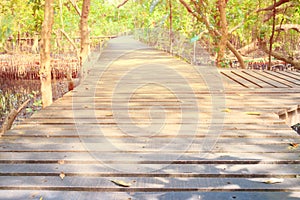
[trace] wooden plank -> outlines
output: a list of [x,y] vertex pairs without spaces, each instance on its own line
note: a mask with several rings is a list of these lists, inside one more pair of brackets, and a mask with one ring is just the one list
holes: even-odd
[[221,74],[234,81],[238,84],[239,84],[246,88],[259,88],[259,86],[248,81],[248,80],[233,73],[231,72],[233,71],[224,70],[220,72],[222,73]]
[[[220,124],[215,123],[212,128],[212,130],[216,131],[225,130],[233,130],[231,131],[246,130],[252,131],[259,130],[286,130],[290,131],[292,129],[285,124],[256,124],[252,123],[246,124],[224,124],[220,123]],[[50,133],[54,131],[69,130],[77,130],[77,128],[81,128],[78,130],[88,130],[88,128],[96,130],[100,130],[99,129],[99,125],[90,123],[91,124],[59,124],[59,126],[56,125],[58,124],[39,124],[40,129],[41,129],[49,130],[49,134]],[[17,126],[12,130],[36,130],[36,124],[24,124],[22,123]],[[183,131],[194,130],[193,128],[186,126],[185,126],[180,129]],[[108,128],[115,127],[114,125],[104,124],[100,126],[102,128]],[[211,126],[208,124],[203,127],[207,130]],[[171,128],[170,126],[170,130],[172,130]]]
[[[73,119],[69,118],[57,118],[53,119],[35,119],[23,121],[22,124],[26,124],[34,126],[47,125],[52,125],[56,126],[64,124],[74,125],[81,126],[81,124],[99,125],[101,126],[103,125],[120,126],[120,125],[129,129],[133,128],[137,125],[143,127],[151,125],[160,125],[169,126],[163,129],[166,131],[170,126],[178,126],[181,124],[192,125],[196,124],[195,119],[191,118],[186,118],[189,122],[181,123],[181,118],[175,119],[166,119],[162,125],[161,121],[165,119],[157,118],[150,122],[150,121],[146,119],[143,121],[132,123],[131,119],[125,118],[117,122],[113,119],[89,118],[77,118]],[[259,124],[262,120],[253,116],[247,116],[247,114],[243,114],[245,115],[240,115],[240,117],[246,117],[244,118],[224,118],[226,119],[220,118],[214,118],[215,122],[214,125],[218,124],[223,125],[229,124],[235,126],[237,129],[237,126],[244,126],[241,124],[245,124],[254,125]],[[278,119],[269,119],[263,121],[263,124],[275,125],[276,124],[285,124],[285,121]],[[201,125],[211,125],[211,118],[205,117],[207,118],[203,118],[197,122]],[[256,112],[258,110],[253,110]]]
[[[74,177],[66,175],[62,181],[57,174],[57,177],[47,176],[19,176],[16,182],[15,177],[11,176],[5,176],[1,177],[0,184],[0,189],[20,189],[53,190],[86,191],[117,192],[125,191],[132,192],[148,192],[181,191],[202,191],[202,192],[211,190],[218,191],[275,191],[279,192],[281,191],[300,192],[300,180],[296,178],[286,178],[281,184],[265,184],[261,182],[268,180],[267,178],[222,178],[222,175],[218,175],[223,179],[209,178],[189,178],[187,182],[185,178],[179,178],[167,177],[163,178],[149,177],[132,177],[128,178],[120,177],[115,177],[116,180],[121,180],[125,182],[129,182],[133,185],[130,187],[120,187],[111,182],[112,178],[92,177]],[[264,186],[263,190],[261,189],[262,185]]]
[[273,78],[271,79],[277,80],[281,83],[286,85],[290,87],[294,87],[295,85],[294,83],[290,81],[285,79],[286,78],[283,78],[279,75],[278,74],[271,71],[263,71],[265,75],[266,74],[268,75],[266,76]]
[[234,90],[232,89],[236,90],[240,90],[244,88],[245,87],[241,85],[236,83],[235,81],[231,79],[226,76],[221,76],[221,77],[223,84],[223,85],[226,90],[229,89]]
[[[70,111],[72,108],[72,106],[87,106],[82,108],[83,110],[86,109],[88,110],[94,108],[96,109],[105,108],[104,106],[111,109],[112,104],[113,105],[117,108],[119,107],[121,108],[127,105],[132,105],[132,109],[136,108],[145,107],[151,105],[157,105],[162,104],[168,108],[172,108],[173,107],[178,108],[178,103],[181,103],[182,100],[186,103],[195,101],[195,102],[199,103],[198,107],[203,107],[211,105],[211,99],[215,97],[210,96],[206,97],[202,95],[202,98],[191,98],[188,100],[183,98],[179,99],[170,99],[166,100],[154,101],[152,99],[148,99],[144,101],[132,99],[129,103],[123,100],[114,99],[113,104],[111,100],[103,99],[84,99],[84,98],[80,101],[76,102],[75,99],[62,102],[55,104],[49,108],[44,110],[50,110],[57,107],[63,108],[64,106],[69,107]],[[254,102],[259,102],[263,100],[270,100],[266,98],[262,98],[263,93],[254,93],[251,95],[245,94],[241,94],[234,97],[226,94],[226,99],[222,97],[216,98],[215,101],[221,102],[226,100],[230,103],[233,103],[237,101],[245,101],[245,98],[250,99]],[[278,93],[276,94],[267,94],[271,97],[275,97],[277,96],[288,103],[292,103],[294,99],[296,100],[300,98],[294,93]],[[189,107],[193,106],[188,104],[186,105],[184,104],[180,106]],[[280,105],[280,102],[276,101],[272,103]],[[214,95],[213,93],[209,95]],[[294,100],[294,104],[296,103]],[[217,97],[219,96],[214,96]]]
[[[11,150],[21,149],[24,148],[24,150],[33,149],[39,150],[49,148],[53,150],[66,149],[73,150],[71,149],[84,150],[83,143],[94,144],[101,144],[106,142],[110,142],[114,144],[119,144],[134,145],[139,143],[139,145],[150,144],[154,145],[167,144],[171,145],[172,143],[175,145],[181,144],[185,142],[190,142],[196,145],[201,144],[207,140],[217,137],[216,144],[220,147],[224,148],[224,145],[231,144],[227,148],[229,149],[233,147],[243,145],[245,149],[247,145],[262,146],[271,148],[274,144],[274,150],[278,146],[282,146],[289,147],[289,144],[298,142],[297,134],[291,130],[289,134],[269,136],[265,137],[266,133],[261,135],[255,134],[252,138],[250,134],[246,135],[232,134],[224,136],[223,133],[216,132],[215,136],[207,131],[199,134],[191,132],[188,134],[179,133],[175,135],[174,134],[164,135],[157,134],[141,136],[138,134],[115,133],[112,135],[108,132],[98,132],[98,134],[89,134],[79,133],[72,137],[64,136],[66,137],[55,137],[50,134],[40,137],[39,136],[19,138],[21,137],[3,137],[0,143],[0,149],[3,151],[8,151],[7,148]],[[191,140],[184,139],[191,136]],[[60,147],[58,146],[63,143],[67,143]],[[18,145],[24,145],[23,147]],[[268,147],[269,144],[271,147]],[[49,147],[45,146],[49,145]]]
[[300,74],[299,70],[297,71],[286,71],[291,74],[292,74],[297,77],[299,78]]
[[277,77],[273,75],[268,73],[268,71],[262,71],[260,72],[255,72],[260,74],[262,74],[260,75],[267,77],[265,78],[271,79],[277,82],[282,85],[286,85],[284,86],[289,87],[291,88],[292,86],[293,85],[289,82]]
[[[230,153],[225,152],[223,153],[198,153],[187,153],[180,155],[176,153],[161,153],[163,150],[159,150],[154,153],[129,153],[125,151],[121,152],[100,154],[97,151],[95,155],[90,152],[16,152],[1,152],[0,163],[15,162],[25,162],[54,163],[52,162],[58,163],[59,160],[65,160],[66,162],[85,163],[94,162],[94,164],[98,162],[112,163],[120,165],[125,164],[136,165],[132,167],[139,167],[138,164],[155,164],[160,163],[164,164],[179,163],[199,163],[197,164],[211,163],[220,164],[217,162],[221,161],[228,164],[231,163],[245,163],[249,164],[254,163],[276,163],[281,161],[285,164],[291,163],[292,164],[300,164],[299,153],[295,152],[281,153],[281,152],[274,154],[274,152],[268,153],[236,153],[238,152]],[[182,149],[183,147],[178,147]]]
[[82,199],[98,199],[100,195],[102,199],[112,199],[116,200],[133,199],[151,199],[172,200],[187,199],[194,200],[198,199],[207,200],[230,199],[248,200],[251,199],[268,199],[277,200],[288,199],[295,200],[300,198],[300,193],[295,191],[291,192],[274,192],[252,191],[244,192],[246,191],[238,192],[231,191],[221,192],[208,191],[206,192],[191,192],[193,191],[185,192],[134,192],[130,193],[126,192],[99,192],[65,191],[60,191],[38,190],[40,191],[32,190],[0,190],[0,195],[2,199],[40,199],[40,198],[52,200],[59,200]]
[[256,77],[251,76],[246,73],[245,72],[245,71],[236,70],[231,72],[233,73],[248,80],[250,82],[256,85],[260,88],[265,88],[272,87],[272,86],[261,80],[256,78]]
[[[51,130],[53,131],[45,130],[17,129],[11,130],[5,134],[2,138],[0,142],[8,140],[16,142],[16,138],[20,138],[21,141],[25,142],[26,138],[36,138],[34,140],[39,140],[43,138],[79,138],[78,130],[83,132],[87,127],[82,127],[77,129],[74,127],[73,129],[69,129]],[[276,128],[272,129],[260,130],[214,130],[213,133],[218,135],[219,138],[254,138],[258,140],[262,138],[283,138],[287,139],[292,138],[298,138],[299,136],[289,127],[285,125],[285,129]],[[131,137],[124,134],[117,128],[112,128],[106,129],[105,127],[101,127],[105,130],[109,130],[110,133],[109,138],[116,138]],[[99,137],[99,131],[97,127],[93,127],[94,129],[89,130],[86,134],[83,133],[79,136],[84,137]],[[200,130],[193,136],[199,138],[208,137],[207,130]],[[171,133],[155,135],[154,138],[169,138],[175,136]],[[191,135],[183,133],[175,137],[187,137]],[[187,133],[189,133],[187,129]]]
[[249,70],[248,72],[247,70],[247,74],[251,76],[255,77],[273,86],[277,88],[286,88],[291,87],[282,83],[270,76],[269,76],[266,74],[262,72],[254,70],[252,71]]
[[[207,139],[200,141],[187,141],[187,143],[179,143],[175,144],[175,142],[183,139],[178,139],[171,143],[164,143],[158,140],[150,140],[146,143],[145,141],[140,142],[140,140],[132,140],[129,142],[124,141],[122,142],[117,142],[111,139],[106,138],[107,141],[111,142],[112,147],[103,142],[94,143],[90,143],[87,139],[82,139],[82,143],[65,144],[65,142],[49,143],[32,144],[28,143],[18,143],[3,145],[0,146],[0,152],[18,152],[22,153],[27,152],[41,152],[45,153],[60,152],[90,152],[94,153],[101,152],[118,153],[123,151],[127,153],[155,153],[164,147],[165,148],[164,153],[175,153],[180,154],[189,153],[187,154],[196,153],[233,153],[238,151],[242,153],[274,153],[278,152],[287,153],[299,153],[300,150],[296,148],[292,148],[291,144],[293,143],[297,144],[298,140],[294,139],[289,139],[288,141],[280,143],[274,142],[266,143],[262,142],[257,145],[253,145],[253,143],[244,142],[238,143],[239,141],[233,140],[224,145],[219,139],[213,147],[209,148],[201,146],[204,142],[211,141]],[[189,146],[185,148],[181,147],[189,144]]]
[[295,87],[300,86],[300,78],[299,80],[291,77],[291,76],[286,75],[286,74],[279,71],[277,72],[271,71],[267,71],[267,73],[272,74],[272,75],[284,80],[288,82],[293,84],[294,86]]
[[[209,108],[207,112],[203,109],[198,113],[191,109],[187,110],[175,109],[166,110],[168,109],[161,110],[151,109],[152,114],[149,115],[149,109],[131,110],[112,110],[114,111],[106,110],[107,111],[99,110],[84,110],[75,112],[73,111],[62,111],[61,113],[55,112],[48,112],[33,116],[29,122],[38,122],[42,121],[45,123],[56,123],[57,120],[63,120],[67,123],[73,119],[77,120],[86,119],[96,119],[104,123],[109,123],[118,122],[122,120],[120,123],[126,122],[130,123],[129,119],[133,120],[132,124],[149,120],[153,121],[157,119],[165,120],[165,123],[171,123],[178,119],[182,119],[183,114],[179,112],[184,112],[184,119],[192,119],[197,120],[201,124],[205,119],[209,119],[215,114],[216,118],[226,118],[225,121],[227,123],[233,119],[237,122],[245,123],[250,122],[246,120],[252,120],[252,122],[256,122],[256,119],[262,119],[271,118],[271,120],[275,120],[279,118],[276,114],[268,113],[262,113],[261,110],[263,109],[253,108],[249,108],[233,109],[226,113],[222,113],[222,109],[215,113],[211,112]],[[247,112],[255,110],[261,113],[256,117],[247,115],[246,111]],[[153,113],[154,111],[160,114],[154,114]],[[161,114],[158,112],[164,112],[164,114]],[[189,122],[183,121],[183,124]],[[243,117],[243,120],[238,118]],[[23,123],[27,123],[26,121]]]
[[296,81],[299,82],[300,80],[300,73],[297,74],[291,73],[288,71],[282,71],[278,72],[278,73],[282,74],[287,77],[291,78],[291,79]]
[[[148,172],[121,172],[116,169],[107,167],[107,165],[101,163],[92,165],[90,164],[70,164],[66,163],[58,164],[59,163],[54,164],[1,164],[3,169],[0,173],[0,176],[48,176],[46,175],[56,176],[63,172],[72,176],[85,176],[106,177],[130,177],[134,176],[139,177],[178,177],[182,178],[197,177],[216,177],[220,176],[227,177],[268,177],[272,178],[276,177],[289,178],[297,177],[299,171],[298,165],[286,164],[213,164],[205,164],[201,165],[195,164],[174,164],[166,166],[162,165],[160,170]],[[157,170],[159,167],[159,163],[158,165]]]

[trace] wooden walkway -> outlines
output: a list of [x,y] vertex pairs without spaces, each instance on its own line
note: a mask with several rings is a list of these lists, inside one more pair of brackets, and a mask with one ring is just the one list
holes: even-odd
[[97,62],[88,69],[88,75],[83,84],[57,101],[51,106],[37,113],[4,135],[0,140],[0,199],[99,199],[136,200],[229,199],[300,199],[300,148],[296,144],[300,143],[300,136],[285,123],[285,119],[289,123],[299,120],[300,84],[300,72],[267,72],[240,70],[224,70],[220,71],[207,67],[194,67],[165,53],[150,48],[128,37],[122,37],[111,40]]

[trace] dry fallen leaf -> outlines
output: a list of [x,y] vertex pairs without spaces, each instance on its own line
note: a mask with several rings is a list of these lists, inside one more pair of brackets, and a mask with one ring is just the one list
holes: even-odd
[[63,180],[65,176],[64,172],[61,172],[60,175],[59,175],[62,180]]
[[299,144],[297,143],[290,143],[288,149],[293,150],[297,149],[299,146]]
[[58,164],[62,165],[63,163],[64,165],[64,160],[58,160]]
[[300,145],[297,143],[290,143],[290,146],[294,148],[296,148]]
[[259,112],[245,112],[245,114],[250,115],[256,115],[258,116],[262,113]]
[[111,180],[111,182],[119,186],[124,187],[130,187],[131,185],[131,183],[127,183],[121,180]]
[[232,111],[228,108],[224,109],[223,108],[222,112],[227,112],[228,113]]
[[285,179],[277,178],[270,178],[270,179],[263,181],[263,183],[270,184],[282,183],[284,180]]

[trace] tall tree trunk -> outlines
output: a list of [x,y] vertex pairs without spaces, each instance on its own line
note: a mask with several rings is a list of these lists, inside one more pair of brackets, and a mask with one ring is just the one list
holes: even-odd
[[268,70],[272,69],[271,68],[272,58],[272,54],[273,40],[275,32],[276,18],[276,0],[274,0],[274,6],[272,18],[273,18],[272,25],[272,32],[270,37],[269,52],[269,59]]
[[42,25],[41,38],[41,46],[40,59],[41,65],[40,72],[41,88],[43,107],[46,107],[52,104],[52,95],[51,74],[51,59],[50,55],[51,47],[51,37],[54,14],[53,7],[53,1],[55,0],[46,0],[45,3],[44,20]]
[[218,46],[219,47],[217,55],[217,65],[218,67],[222,67],[222,63],[224,59],[226,51],[226,47],[228,38],[228,29],[226,15],[226,0],[218,0],[217,5],[219,11],[220,19],[220,34],[221,32],[220,40]]
[[84,0],[83,2],[81,15],[80,24],[81,45],[80,56],[80,62],[81,66],[87,58],[90,50],[89,31],[88,21],[88,17],[90,9],[90,0]]
[[173,50],[173,41],[172,43],[173,39],[173,18],[172,20],[173,16],[172,5],[172,0],[168,0],[169,6],[169,36],[170,50],[171,54]]

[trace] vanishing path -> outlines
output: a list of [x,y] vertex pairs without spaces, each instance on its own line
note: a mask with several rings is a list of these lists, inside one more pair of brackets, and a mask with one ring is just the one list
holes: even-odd
[[[241,70],[225,70],[219,71],[211,67],[192,66],[163,52],[148,47],[128,37],[121,37],[112,40],[96,62],[89,67],[87,76],[81,85],[58,100],[49,107],[37,113],[4,135],[0,140],[0,199],[82,199],[152,199],[179,199],[300,199],[300,149],[296,144],[300,143],[300,136],[285,123],[284,119],[291,124],[299,122],[300,72],[265,72]],[[270,179],[278,183],[266,184]]]

